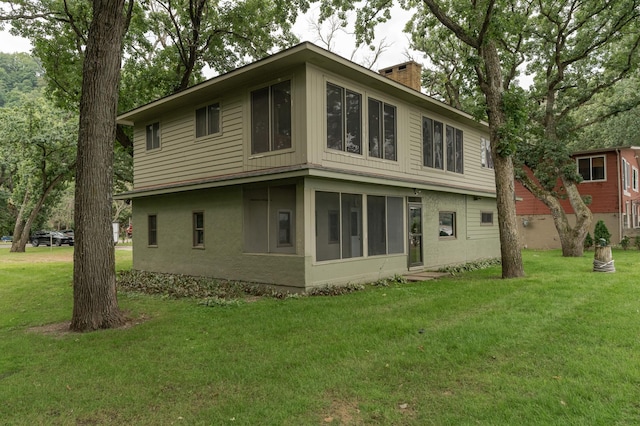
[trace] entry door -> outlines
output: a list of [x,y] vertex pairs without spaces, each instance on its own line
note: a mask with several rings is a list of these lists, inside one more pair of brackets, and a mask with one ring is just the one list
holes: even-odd
[[421,266],[424,264],[423,259],[423,233],[422,210],[422,205],[417,203],[409,203],[409,218],[408,222],[409,230],[409,267]]

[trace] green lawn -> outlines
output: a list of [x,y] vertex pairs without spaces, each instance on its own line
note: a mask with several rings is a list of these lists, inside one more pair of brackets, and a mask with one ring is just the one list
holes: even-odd
[[[63,258],[70,255],[72,248],[28,248],[26,254],[11,254],[0,248],[0,424],[17,425],[117,424],[138,425],[319,425],[323,424],[384,425],[631,425],[640,423],[640,251],[614,251],[616,273],[591,273],[593,252],[576,259],[561,258],[559,252],[524,251],[526,278],[502,281],[498,267],[429,282],[377,287],[343,296],[260,300],[236,305],[205,307],[192,300],[172,300],[156,296],[120,294],[120,308],[145,321],[131,328],[83,334],[50,335],[32,331],[33,327],[70,320],[72,305],[72,265]],[[130,251],[117,251],[118,268],[130,268]],[[29,262],[44,255],[46,263]]]

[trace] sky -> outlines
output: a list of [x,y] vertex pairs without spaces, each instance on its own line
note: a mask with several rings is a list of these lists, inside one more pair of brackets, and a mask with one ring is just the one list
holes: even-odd
[[[361,46],[354,54],[355,44],[355,37],[347,33],[349,29],[336,32],[335,37],[329,49],[334,52],[368,68],[375,70],[385,68],[411,60],[422,63],[424,58],[421,53],[409,50],[409,36],[401,31],[412,14],[397,7],[392,10],[392,21],[379,26],[377,33],[385,35],[374,40],[373,44],[378,45],[382,40],[386,47],[373,65],[370,64],[374,54],[365,46]],[[299,17],[293,29],[294,33],[303,41],[309,41],[327,49],[327,44],[321,41],[320,33],[326,38],[329,33],[329,23],[325,23],[319,34],[313,23],[319,15],[317,5],[309,10],[306,14]],[[5,53],[28,52],[31,46],[28,40],[13,36],[6,30],[0,32],[0,51]]]

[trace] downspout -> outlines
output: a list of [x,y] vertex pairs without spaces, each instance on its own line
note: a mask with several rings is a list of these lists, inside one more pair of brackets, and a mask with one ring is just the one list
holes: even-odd
[[622,224],[623,216],[623,202],[622,189],[621,166],[621,154],[620,149],[616,149],[616,154],[617,158],[616,160],[617,180],[618,188],[617,186],[618,208],[618,240],[622,240],[623,228],[623,222]]

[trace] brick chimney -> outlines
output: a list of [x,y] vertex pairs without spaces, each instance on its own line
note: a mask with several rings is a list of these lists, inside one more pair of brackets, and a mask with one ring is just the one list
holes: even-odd
[[387,68],[379,70],[380,74],[406,86],[415,90],[420,91],[421,89],[421,76],[422,66],[414,61],[410,61]]

